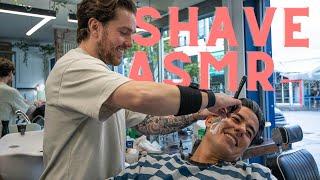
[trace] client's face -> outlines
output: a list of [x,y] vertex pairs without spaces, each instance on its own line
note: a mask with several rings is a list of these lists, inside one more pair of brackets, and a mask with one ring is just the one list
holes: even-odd
[[209,143],[209,146],[220,159],[228,161],[234,161],[240,157],[243,153],[249,146],[251,142],[257,133],[259,128],[259,122],[257,117],[252,110],[246,107],[242,106],[239,112],[231,114],[229,118],[222,119],[219,123],[210,122],[208,119],[206,123],[207,127],[206,139],[206,143]]

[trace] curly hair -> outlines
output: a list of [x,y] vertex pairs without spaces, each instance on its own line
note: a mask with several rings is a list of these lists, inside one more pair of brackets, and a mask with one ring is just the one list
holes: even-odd
[[4,77],[8,76],[10,73],[11,72],[15,73],[14,72],[15,68],[13,62],[12,62],[9,60],[3,57],[0,57],[0,76],[1,78]]
[[132,0],[84,0],[78,5],[77,16],[78,23],[77,34],[77,42],[80,43],[84,40],[89,36],[88,22],[90,18],[94,18],[101,22],[104,25],[108,23],[110,21],[115,19],[116,17],[116,10],[120,8],[122,8],[131,12],[135,14],[137,10],[136,7],[135,2]]

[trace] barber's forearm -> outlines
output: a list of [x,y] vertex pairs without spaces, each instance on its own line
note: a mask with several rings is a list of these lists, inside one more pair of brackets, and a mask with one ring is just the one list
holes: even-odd
[[[173,115],[178,113],[180,105],[180,92],[177,86],[170,85],[150,82],[130,81],[120,86],[113,94],[108,101],[116,106],[120,107],[134,111],[158,116]],[[201,109],[205,108],[208,102],[208,98],[206,93],[201,92],[202,96],[202,102]]]
[[131,110],[131,111],[140,112],[145,114],[158,115],[160,116],[165,115],[172,115],[177,113],[179,109],[180,97],[179,89],[175,86],[163,84],[148,82],[130,81],[120,86],[113,94],[110,98],[109,102],[119,107]]
[[36,109],[36,106],[34,105],[30,105],[30,106],[27,111],[26,114],[31,121],[33,117],[33,113]]
[[136,126],[135,127],[136,130],[141,133],[147,135],[151,135],[168,134],[174,132],[175,132],[186,127],[190,125],[198,119],[199,117],[196,112],[196,114],[193,114],[181,116],[152,116],[150,115],[146,116],[145,120]]

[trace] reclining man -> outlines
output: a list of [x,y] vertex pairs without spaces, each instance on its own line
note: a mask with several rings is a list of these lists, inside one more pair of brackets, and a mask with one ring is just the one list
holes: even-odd
[[170,179],[190,178],[201,179],[272,179],[276,179],[268,168],[256,163],[248,164],[238,160],[250,145],[261,143],[261,136],[263,132],[265,121],[263,114],[257,103],[251,100],[243,98],[241,110],[233,113],[228,117],[223,119],[222,117],[212,118],[207,118],[206,123],[206,132],[200,144],[191,157],[183,159],[178,155],[145,156],[140,159],[139,162],[130,166],[118,175],[115,179],[133,179],[138,178],[147,179],[151,178]]

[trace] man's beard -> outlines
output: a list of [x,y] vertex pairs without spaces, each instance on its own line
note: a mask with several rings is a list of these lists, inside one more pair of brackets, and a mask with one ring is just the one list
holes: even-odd
[[110,42],[106,31],[105,33],[104,31],[102,39],[98,41],[97,46],[97,51],[99,59],[103,61],[104,63],[116,66],[120,64],[121,61],[117,58],[115,54],[116,50],[115,44],[114,46],[111,42]]

